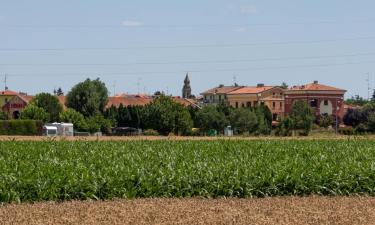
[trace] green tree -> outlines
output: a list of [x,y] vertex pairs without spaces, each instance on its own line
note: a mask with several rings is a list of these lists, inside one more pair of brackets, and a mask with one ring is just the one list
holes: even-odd
[[41,94],[37,94],[31,101],[31,104],[33,104],[38,107],[43,108],[49,115],[49,119],[48,117],[47,122],[56,122],[60,121],[59,114],[63,111],[63,107],[60,103],[57,97],[48,93],[39,93]]
[[318,121],[319,126],[325,128],[327,128],[332,125],[334,121],[333,120],[332,116],[331,116],[327,114],[322,114],[324,115],[320,115]]
[[310,133],[314,119],[314,113],[312,108],[304,101],[298,101],[294,103],[294,104],[290,115],[294,122],[294,129],[301,130],[302,130],[301,135],[307,135]]
[[219,112],[217,107],[212,105],[208,105],[199,110],[196,115],[197,124],[200,129],[205,132],[212,129],[222,132],[223,130],[229,123],[224,113],[220,111]]
[[86,122],[88,129],[89,132],[92,133],[98,132],[100,131],[105,134],[109,134],[112,133],[111,130],[112,125],[110,120],[104,118],[104,116],[98,114],[94,116],[86,118]]
[[33,104],[30,104],[21,112],[20,117],[21,119],[40,120],[44,122],[50,121],[49,120],[50,116],[44,109]]
[[248,132],[249,134],[255,132],[257,128],[258,124],[258,120],[257,116],[254,112],[249,109],[245,108],[241,108],[239,109],[233,109],[230,115],[230,121],[232,126],[237,133],[242,134]]
[[1,111],[0,112],[0,120],[8,120],[8,116],[5,112]]
[[282,82],[281,86],[279,86],[283,89],[288,89],[288,84],[286,82]]
[[114,106],[113,105],[107,109],[106,110],[104,114],[104,117],[110,121],[111,121],[111,125],[114,127],[117,127],[118,125],[118,109]]
[[147,105],[145,109],[145,128],[148,128],[156,130],[163,135],[167,135],[172,132],[176,134],[184,134],[191,129],[192,123],[191,117],[188,111],[188,109],[172,100],[172,98],[162,95],[156,98],[153,102]]
[[258,121],[258,126],[256,132],[257,135],[267,135],[271,134],[272,128],[272,113],[267,106],[263,105],[259,105],[253,109],[257,117]]
[[294,122],[292,118],[288,116],[287,116],[282,119],[281,120],[277,128],[277,132],[276,130],[277,135],[284,136],[291,136],[294,128]]
[[368,100],[363,98],[358,95],[354,96],[353,96],[349,99],[345,100],[345,104],[352,105],[364,106],[365,105],[369,102]]
[[108,91],[104,83],[98,79],[93,80],[87,79],[83,82],[79,83],[73,87],[71,91],[67,94],[67,107],[72,108],[81,113],[85,116],[88,117],[103,113],[106,105],[108,101]]
[[75,130],[80,131],[86,131],[88,130],[88,126],[84,117],[82,114],[74,110],[74,109],[69,108],[60,114],[60,118],[62,122],[73,123],[74,127]]
[[375,103],[375,90],[374,88],[373,93],[371,97],[371,102]]

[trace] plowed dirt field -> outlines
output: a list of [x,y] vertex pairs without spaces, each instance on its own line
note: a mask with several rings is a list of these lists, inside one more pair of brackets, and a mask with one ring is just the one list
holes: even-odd
[[255,224],[294,224],[301,225],[312,224],[316,225],[333,224],[362,225],[375,224],[375,198],[371,197],[308,197],[304,198],[292,197],[284,197],[282,198],[244,199],[147,199],[103,201],[79,201],[59,203],[43,203],[0,206],[0,224],[27,224],[31,225],[38,224],[44,225],[77,224],[81,225],[96,224],[183,224]]

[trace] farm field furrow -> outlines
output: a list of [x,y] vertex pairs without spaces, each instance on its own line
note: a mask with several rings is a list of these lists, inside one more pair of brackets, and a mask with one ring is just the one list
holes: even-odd
[[0,141],[0,202],[6,203],[15,202],[58,201],[92,199],[176,197],[247,197],[329,195],[375,195],[375,140],[249,140],[179,141],[175,140],[151,141],[144,140],[132,141],[108,141],[104,142],[88,141],[54,141]]
[[71,224],[90,225],[101,224],[120,225],[135,224],[139,225],[148,224],[193,224],[218,225],[225,224],[248,225],[271,225],[275,224],[282,225],[332,225],[375,224],[375,198],[369,197],[313,197],[281,197],[246,199],[238,199],[234,198],[222,199],[147,199],[103,201],[77,201],[60,203],[46,202],[33,204],[7,205],[0,208],[0,224],[35,225],[43,224],[60,225]]

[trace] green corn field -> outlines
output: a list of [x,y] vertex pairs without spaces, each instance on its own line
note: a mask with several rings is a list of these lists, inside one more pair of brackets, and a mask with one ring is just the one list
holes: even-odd
[[204,141],[139,141],[27,141],[0,141],[0,202],[30,202],[52,200],[60,201],[76,199],[101,199],[155,197],[257,197],[295,195],[300,196],[313,195],[375,195],[375,141],[371,140],[226,140]]

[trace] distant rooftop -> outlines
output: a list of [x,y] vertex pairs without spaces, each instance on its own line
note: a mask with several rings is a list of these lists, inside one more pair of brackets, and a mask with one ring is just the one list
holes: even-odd
[[337,88],[330,86],[321,84],[320,85],[318,81],[314,81],[314,82],[309,84],[298,86],[294,86],[289,89],[289,90],[294,91],[302,90],[309,91],[345,91],[347,90]]

